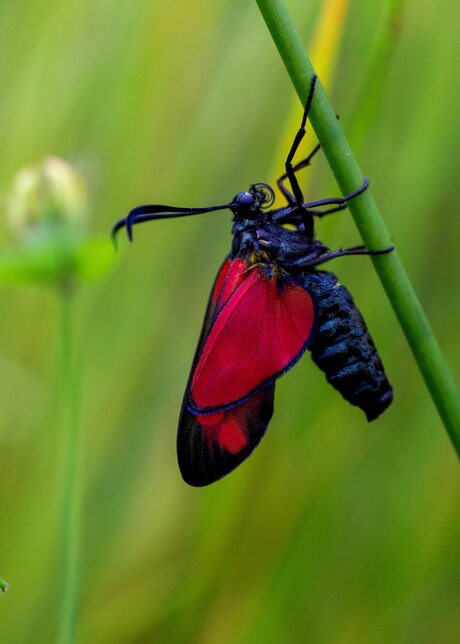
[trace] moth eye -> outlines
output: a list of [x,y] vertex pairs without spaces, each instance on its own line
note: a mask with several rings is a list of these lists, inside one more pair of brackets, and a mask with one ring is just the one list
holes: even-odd
[[249,208],[253,206],[255,203],[255,199],[254,195],[248,192],[241,192],[236,196],[235,201],[238,206],[241,206]]

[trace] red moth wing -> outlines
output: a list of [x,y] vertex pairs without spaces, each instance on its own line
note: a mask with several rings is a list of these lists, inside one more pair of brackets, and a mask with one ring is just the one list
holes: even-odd
[[249,456],[260,441],[272,416],[275,384],[273,383],[253,394],[248,400],[231,409],[206,415],[196,415],[189,411],[186,399],[184,399],[179,425],[177,444],[178,463],[183,479],[189,484],[195,486],[205,486],[225,476]]
[[226,258],[221,266],[217,275],[215,281],[211,294],[210,300],[214,306],[216,305],[224,283],[226,279],[227,275],[232,264],[232,261],[228,258]]
[[227,257],[221,265],[214,282],[208,301],[200,337],[193,361],[192,373],[195,367],[217,311],[221,308],[223,303],[225,303],[243,278],[248,267],[248,265],[244,260],[238,259],[233,260]]
[[214,294],[219,310],[225,304],[236,289],[247,275],[248,267],[248,263],[240,258],[237,258],[233,260],[226,260],[230,263],[225,266],[225,275],[222,267],[215,285]]
[[[267,387],[233,410],[200,416],[192,414],[187,407],[187,391],[182,407],[177,436],[177,451],[179,467],[184,480],[191,485],[198,486],[207,485],[220,478],[232,470],[248,456],[261,440],[273,412],[274,384]],[[220,267],[210,295],[196,354],[193,362],[191,378],[216,315],[245,277],[248,265],[244,260],[227,258]]]
[[[213,321],[198,357],[190,383],[189,396],[190,409],[196,414],[211,410],[220,411],[241,402],[253,393],[282,374],[298,360],[306,348],[314,326],[314,303],[309,293],[287,276],[277,277],[270,275],[262,268],[256,267],[239,276],[238,284],[226,301],[218,307]],[[225,281],[220,292],[225,293]]]

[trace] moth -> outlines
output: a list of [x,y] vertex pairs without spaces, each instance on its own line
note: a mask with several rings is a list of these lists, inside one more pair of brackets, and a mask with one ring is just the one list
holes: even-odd
[[209,299],[201,333],[182,404],[177,437],[178,462],[183,479],[192,486],[205,486],[223,477],[249,456],[264,435],[273,413],[276,380],[292,368],[307,349],[332,386],[349,402],[362,410],[370,422],[378,417],[392,401],[393,394],[378,353],[365,323],[350,294],[333,273],[316,269],[319,265],[344,255],[375,255],[390,252],[393,247],[370,251],[363,246],[331,250],[315,237],[315,219],[343,210],[349,202],[368,189],[368,179],[355,191],[342,197],[305,202],[296,174],[301,169],[307,167],[320,148],[319,143],[309,156],[294,164],[294,157],[305,134],[307,119],[314,96],[316,76],[313,76],[300,127],[295,137],[285,163],[285,172],[276,183],[287,203],[282,208],[272,208],[275,198],[274,190],[266,183],[251,184],[248,190],[237,194],[230,203],[202,208],[186,208],[155,204],[136,207],[113,227],[113,236],[124,227],[131,241],[133,226],[151,220],[190,216],[228,209],[233,213],[232,248],[219,269]]

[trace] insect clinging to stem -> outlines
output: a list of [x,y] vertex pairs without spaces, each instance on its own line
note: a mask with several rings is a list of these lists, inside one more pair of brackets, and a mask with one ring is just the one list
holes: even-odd
[[131,241],[133,226],[147,221],[196,215],[227,209],[233,213],[233,241],[231,251],[220,267],[211,292],[201,333],[182,404],[177,437],[178,462],[184,481],[194,486],[206,486],[226,475],[250,455],[263,436],[273,413],[275,382],[299,360],[307,349],[332,386],[349,402],[363,410],[369,421],[378,417],[392,401],[393,393],[367,327],[350,294],[333,273],[315,269],[318,265],[338,257],[349,255],[377,255],[390,252],[392,247],[372,251],[360,246],[332,251],[315,237],[314,220],[342,210],[368,187],[367,179],[353,192],[342,197],[306,202],[295,173],[308,165],[320,148],[319,143],[309,156],[294,164],[294,157],[304,136],[308,115],[314,96],[316,76],[313,76],[301,123],[286,160],[284,173],[276,183],[288,204],[282,208],[272,208],[275,196],[272,188],[266,183],[255,183],[226,204],[200,208],[186,208],[163,205],[146,205],[135,208],[113,226],[113,236],[124,227]]

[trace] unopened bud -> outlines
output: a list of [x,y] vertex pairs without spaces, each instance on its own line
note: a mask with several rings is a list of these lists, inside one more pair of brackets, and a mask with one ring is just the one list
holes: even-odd
[[85,183],[75,169],[68,163],[57,157],[47,157],[40,164],[23,168],[14,179],[7,200],[7,209],[8,219],[12,232],[21,237],[36,233],[43,229],[71,229],[75,232],[81,231],[84,225],[87,209],[87,195]]

